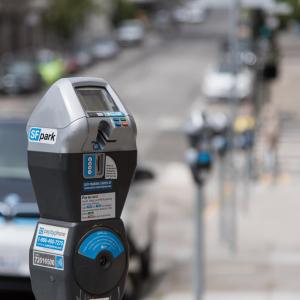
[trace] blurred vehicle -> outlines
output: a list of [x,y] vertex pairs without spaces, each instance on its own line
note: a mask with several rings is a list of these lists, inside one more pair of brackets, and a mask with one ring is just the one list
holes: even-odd
[[[27,151],[26,124],[24,120],[2,120],[0,122],[0,137],[4,142],[0,149],[0,298],[2,293],[23,292],[30,292],[31,288],[29,274],[29,264],[28,257],[29,249],[39,215],[38,209],[27,166]],[[152,239],[145,240],[154,225],[153,218],[144,214],[142,218],[150,227],[139,227],[146,232],[140,234],[143,236],[136,236],[130,226],[126,221],[136,218],[135,204],[131,204],[131,197],[129,197],[125,206],[129,206],[126,212],[125,224],[127,228],[130,247],[130,254],[131,258],[127,293],[127,299],[131,299],[137,292],[142,281],[146,279],[150,274]],[[135,177],[135,182],[141,182],[154,177],[150,171],[138,168]],[[140,247],[140,240],[144,241],[143,248]],[[132,188],[137,188],[136,183]]]
[[165,10],[159,10],[155,15],[153,19],[153,22],[157,30],[158,29],[160,31],[164,31],[168,30],[171,25],[171,20],[172,16],[170,12]]
[[84,47],[86,48],[80,48],[74,51],[74,54],[73,54],[76,60],[77,66],[78,64],[79,69],[82,69],[87,67],[91,65],[93,61],[93,58],[92,53],[89,47]]
[[251,38],[242,38],[240,39],[239,40],[239,45],[240,58],[241,62],[247,66],[251,67],[255,65],[257,61],[257,57],[255,53],[253,41]]
[[49,49],[41,49],[37,54],[38,67],[40,75],[42,79],[46,85],[50,85],[57,80],[65,75],[66,71],[65,67],[65,63],[63,57],[58,53]]
[[16,60],[9,62],[4,62],[0,70],[0,91],[1,91],[7,94],[18,94],[23,93],[34,92],[38,91],[41,87],[42,81],[37,69],[36,65],[33,61],[27,60]]
[[73,74],[77,73],[80,69],[80,68],[77,61],[76,57],[74,53],[66,53],[63,57],[64,65],[64,69],[66,74]]
[[[257,56],[255,52],[253,40],[252,39],[247,37],[248,38],[239,38],[238,41],[238,49],[240,58],[240,62],[247,66],[252,67],[256,65],[257,61]],[[227,38],[222,44],[223,55],[230,55],[229,52],[230,52],[230,48]]]
[[125,20],[127,21],[123,21],[117,30],[117,39],[121,46],[141,45],[144,41],[145,37],[145,31],[144,26],[142,22],[138,20]]
[[27,156],[26,152],[27,142],[25,130],[25,122],[14,120],[10,121],[0,121],[0,138],[5,141],[0,149],[0,252],[0,292],[7,290],[16,291],[31,291],[29,275],[28,256],[29,248],[38,216],[37,206],[34,200],[34,194],[27,168]]
[[105,60],[114,58],[119,54],[120,50],[119,46],[115,40],[111,38],[103,38],[97,40],[92,47],[91,51],[92,55],[95,59]]
[[207,6],[204,0],[196,0],[194,1],[190,1],[179,7],[174,11],[174,18],[177,22],[181,23],[185,23],[196,24],[204,22],[207,16]]
[[203,84],[203,92],[206,97],[210,99],[220,100],[223,99],[229,99],[233,96],[241,100],[245,99],[251,96],[253,90],[254,80],[254,73],[246,67],[242,66],[240,67],[238,72],[234,75],[233,69],[230,63],[225,61],[221,63],[218,67],[209,70],[205,76]]

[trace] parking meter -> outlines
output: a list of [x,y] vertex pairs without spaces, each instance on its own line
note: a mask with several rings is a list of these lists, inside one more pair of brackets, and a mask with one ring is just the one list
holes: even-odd
[[248,150],[252,150],[254,146],[255,142],[255,131],[256,121],[254,117],[250,115],[241,115],[236,118],[236,119],[234,123],[235,139],[235,145],[238,149],[246,151]]
[[201,185],[206,176],[212,168],[213,160],[212,147],[212,143],[213,131],[208,121],[206,114],[203,113],[199,114],[196,112],[194,112],[185,127],[185,131],[188,138],[190,148],[188,150],[186,154],[186,159],[191,169],[194,180],[196,184]]
[[135,171],[137,159],[136,138],[136,126],[134,120],[108,83],[101,79],[79,77],[60,80],[53,84],[34,110],[27,124],[28,144],[28,165],[40,212],[40,216],[30,249],[30,271],[33,291],[37,300],[75,300],[102,299],[113,300],[122,298],[128,267],[128,248],[124,226],[120,218],[130,185]]
[[220,158],[224,158],[230,147],[229,138],[231,127],[229,123],[228,117],[224,113],[220,112],[213,114],[210,118],[209,122],[213,132],[212,145],[212,147],[214,151],[219,157]]

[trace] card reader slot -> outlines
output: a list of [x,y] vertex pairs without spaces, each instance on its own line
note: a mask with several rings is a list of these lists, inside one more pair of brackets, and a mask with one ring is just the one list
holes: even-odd
[[96,166],[96,175],[99,179],[100,178],[104,176],[104,167],[105,159],[105,155],[101,153],[97,155]]
[[110,143],[115,142],[117,141],[109,138],[109,137],[111,133],[111,127],[109,123],[105,121],[101,121],[98,128],[98,131],[95,143],[96,143],[103,149],[107,143]]

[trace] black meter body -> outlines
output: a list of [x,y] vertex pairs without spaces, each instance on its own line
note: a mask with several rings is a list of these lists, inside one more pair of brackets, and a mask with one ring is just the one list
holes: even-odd
[[98,299],[122,299],[128,267],[128,248],[124,225],[120,218],[135,170],[137,158],[135,121],[108,83],[101,79],[79,77],[59,80],[51,87],[34,110],[27,124],[28,146],[28,165],[40,213],[40,217],[30,249],[30,270],[33,291],[37,300]]

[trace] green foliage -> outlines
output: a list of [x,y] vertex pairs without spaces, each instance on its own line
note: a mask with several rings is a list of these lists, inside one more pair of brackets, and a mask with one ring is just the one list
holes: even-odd
[[114,26],[118,26],[121,21],[128,19],[132,19],[136,17],[137,15],[137,7],[132,3],[131,3],[126,0],[112,0],[113,2],[113,7],[112,22]]
[[280,0],[280,2],[284,2],[290,5],[292,9],[293,12],[292,12],[291,16],[288,17],[288,19],[293,19],[299,21],[300,21],[300,4],[299,0]]
[[64,39],[70,39],[75,31],[84,21],[87,14],[94,9],[94,5],[92,0],[51,0],[48,8],[44,16],[44,23],[47,28],[56,34],[60,37]]

